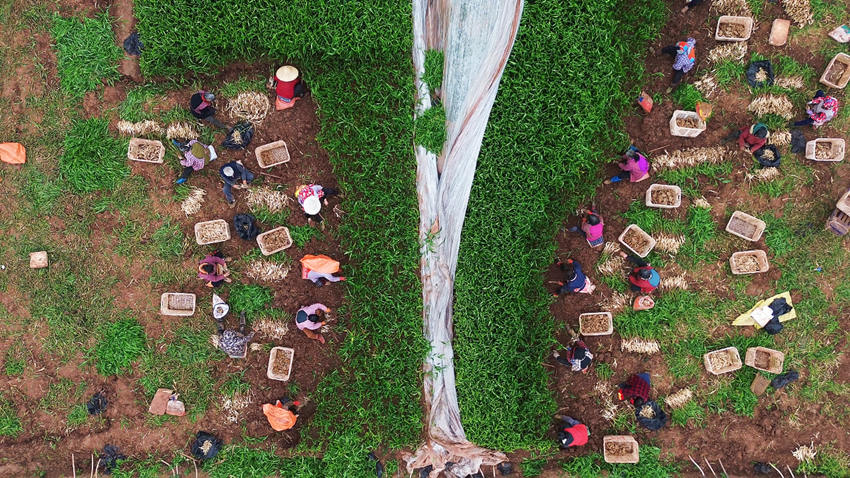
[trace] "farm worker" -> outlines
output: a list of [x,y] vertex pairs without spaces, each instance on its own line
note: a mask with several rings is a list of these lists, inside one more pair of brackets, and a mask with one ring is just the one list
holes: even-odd
[[313,331],[321,329],[326,323],[322,318],[323,315],[330,312],[330,309],[321,303],[316,303],[309,306],[302,307],[296,314],[296,325],[309,339],[318,340],[321,344],[325,344],[325,339],[321,333]]
[[686,41],[667,46],[662,48],[661,52],[670,55],[675,56],[673,67],[674,72],[672,82],[674,86],[679,84],[684,74],[689,72],[695,64],[695,48],[696,40],[689,37]]
[[747,128],[741,129],[738,136],[738,145],[741,150],[754,153],[763,147],[767,143],[767,139],[769,136],[768,128],[762,123],[757,123]]
[[262,407],[263,412],[273,429],[277,431],[284,431],[293,428],[299,415],[297,407],[301,405],[299,401],[292,401],[285,397],[283,400],[277,400],[275,404],[263,404]]
[[582,271],[582,266],[578,262],[568,258],[565,264],[559,261],[555,262],[559,266],[560,270],[564,272],[564,277],[568,280],[565,282],[555,282],[560,288],[552,295],[556,298],[561,294],[570,292],[579,293],[592,293],[595,289],[595,287]]
[[566,358],[562,357],[556,349],[552,355],[557,362],[563,365],[571,367],[571,371],[578,372],[587,373],[591,364],[593,356],[590,352],[586,344],[581,340],[575,340],[571,347],[567,348]]
[[686,13],[689,9],[697,6],[701,4],[703,0],[687,0],[684,7],[683,7],[681,11],[682,13]]
[[624,254],[621,251],[621,255],[625,257],[636,266],[628,276],[630,287],[633,292],[639,292],[646,294],[650,293],[656,289],[660,283],[660,275],[651,265],[638,257]]
[[199,262],[199,272],[198,277],[206,281],[206,286],[211,288],[220,286],[223,283],[232,281],[229,276],[230,272],[227,267],[226,262],[231,258],[223,258],[220,253],[216,251],[212,254],[207,256]]
[[627,400],[632,404],[639,407],[648,400],[650,391],[651,384],[650,375],[646,372],[638,374],[634,374],[629,377],[626,382],[621,384],[618,391],[618,400]]
[[587,426],[568,416],[557,415],[556,417],[560,422],[558,428],[557,437],[560,449],[565,449],[572,447],[582,446],[586,444],[590,435],[590,432]]
[[208,163],[216,159],[217,155],[213,147],[205,145],[196,140],[192,140],[184,145],[177,142],[173,141],[184,154],[184,158],[179,162],[183,167],[181,175],[175,183],[180,184],[185,183],[193,171],[199,171]]
[[[604,222],[601,216],[591,209],[585,213],[587,214],[582,218],[580,229],[588,243],[592,247],[596,247],[604,243],[603,232],[604,226]],[[572,232],[577,232],[580,228],[575,226],[568,229]]]
[[807,103],[807,111],[808,118],[793,123],[793,126],[805,126],[812,125],[815,127],[819,127],[832,119],[838,111],[839,104],[836,98],[826,95],[822,90],[818,90],[813,100]]
[[325,255],[305,255],[300,261],[302,268],[302,279],[310,279],[316,286],[320,287],[324,285],[322,281],[335,282],[344,281],[347,279],[343,276],[335,276],[334,274],[339,271],[339,262],[332,259]]
[[326,188],[317,184],[298,185],[295,190],[295,196],[303,210],[309,224],[312,225],[313,221],[318,222],[324,230],[323,218],[320,214],[322,204],[328,205],[328,198],[338,195],[339,191],[333,188]]
[[306,87],[300,76],[299,70],[295,67],[290,65],[286,65],[279,68],[276,72],[274,77],[269,79],[269,85],[275,89],[276,96],[276,100],[275,104],[276,110],[282,110],[290,108],[294,105],[297,100],[304,96],[306,92]]
[[623,171],[609,179],[604,181],[604,184],[618,183],[628,178],[630,182],[634,183],[642,181],[649,177],[650,164],[647,158],[635,147],[631,146],[622,157],[621,161],[617,165]]
[[238,331],[229,329],[225,330],[224,325],[224,315],[218,316],[214,315],[216,321],[219,340],[219,348],[223,351],[231,358],[244,358],[247,351],[247,345],[254,336],[254,331],[245,336],[246,320],[244,310],[240,315],[240,322]]
[[249,182],[254,179],[254,175],[242,164],[241,160],[229,162],[220,168],[220,176],[224,182],[223,187],[223,191],[229,206],[234,208],[235,204],[235,200],[232,193],[232,188],[247,188]]
[[229,129],[226,125],[217,120],[214,115],[216,111],[212,104],[216,97],[211,93],[203,90],[199,90],[190,97],[190,112],[194,117],[207,122],[221,129]]

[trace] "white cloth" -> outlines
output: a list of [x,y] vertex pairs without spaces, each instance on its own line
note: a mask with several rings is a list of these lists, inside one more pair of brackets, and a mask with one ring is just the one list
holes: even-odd
[[773,311],[767,306],[763,306],[756,309],[751,313],[751,316],[756,323],[760,326],[763,327],[772,319],[773,315]]

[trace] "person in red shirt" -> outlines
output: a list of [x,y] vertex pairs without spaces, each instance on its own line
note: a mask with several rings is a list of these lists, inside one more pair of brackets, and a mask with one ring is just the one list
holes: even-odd
[[306,87],[300,76],[299,70],[293,66],[286,65],[279,68],[269,82],[270,86],[274,88],[277,97],[275,104],[277,110],[282,110],[290,108],[294,105],[297,100],[304,96],[306,92]]
[[626,382],[622,383],[618,391],[618,400],[627,400],[638,408],[649,399],[651,384],[650,375],[645,372],[638,374],[634,374],[629,377]]
[[738,137],[738,145],[741,150],[748,151],[754,154],[766,144],[769,133],[765,124],[757,123],[748,128],[740,129]]
[[646,294],[653,292],[660,285],[660,275],[652,266],[641,258],[620,252],[621,256],[626,258],[636,266],[628,276],[628,280],[630,284],[630,289],[634,292],[639,292]]
[[556,418],[560,420],[558,427],[557,437],[560,449],[565,449],[572,447],[582,446],[586,444],[590,435],[590,432],[587,426],[568,416],[558,415]]

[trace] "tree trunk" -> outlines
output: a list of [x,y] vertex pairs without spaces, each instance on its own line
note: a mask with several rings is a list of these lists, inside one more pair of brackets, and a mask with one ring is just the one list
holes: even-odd
[[477,447],[467,440],[461,423],[453,368],[452,329],[453,288],[462,227],[483,136],[502,73],[515,39],[522,10],[522,0],[413,0],[414,49],[413,54],[418,95],[417,116],[431,107],[428,87],[422,81],[425,49],[443,49],[445,56],[442,90],[443,103],[446,111],[446,142],[439,157],[416,145],[417,162],[417,185],[420,209],[420,239],[422,244],[421,273],[423,284],[424,334],[432,347],[424,363],[425,375],[424,386],[427,440],[407,462],[408,471],[433,464],[432,476],[437,476],[448,461],[456,463],[448,472],[461,477],[477,472],[481,465],[494,465],[507,459],[504,454]]

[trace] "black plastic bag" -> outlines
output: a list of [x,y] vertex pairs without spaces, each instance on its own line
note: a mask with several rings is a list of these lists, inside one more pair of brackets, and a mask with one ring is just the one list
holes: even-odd
[[242,239],[251,241],[255,240],[260,231],[260,229],[256,226],[255,221],[256,221],[255,217],[249,214],[238,214],[234,216],[234,227],[238,236]]
[[254,133],[254,126],[248,122],[240,121],[234,127],[230,129],[225,139],[222,144],[225,148],[236,150],[243,149],[249,145]]
[[[650,430],[655,431],[665,427],[667,420],[667,416],[666,414],[655,401],[648,400],[641,406],[636,408],[636,412],[635,412],[638,423]],[[641,415],[641,412],[647,408],[651,409],[654,416],[650,417],[645,417]]]
[[[763,60],[750,63],[746,71],[746,78],[749,85],[755,88],[766,86],[770,86],[774,84],[774,74],[770,60]],[[766,78],[760,82],[756,77],[761,69],[766,73]]]
[[191,454],[197,459],[203,461],[214,458],[219,452],[222,446],[222,441],[217,437],[205,431],[200,431],[196,434],[196,438],[191,447]]
[[419,478],[428,478],[429,475],[433,469],[433,465],[429,465],[425,467],[418,470],[419,476]]
[[125,455],[121,454],[118,448],[115,446],[108,444],[104,446],[103,454],[100,458],[100,467],[105,474],[109,474],[116,469],[120,461],[128,459]]
[[804,154],[806,147],[806,140],[801,130],[797,129],[791,130],[791,152],[795,154]]
[[[755,158],[762,167],[779,167],[780,163],[781,156],[776,146],[772,145],[766,145],[760,148],[753,154]],[[772,158],[768,158],[765,154],[766,151],[770,151],[772,154]]]
[[791,311],[792,307],[787,302],[785,298],[778,298],[771,302],[768,307],[772,310],[773,316],[777,318]]
[[101,391],[94,394],[91,399],[87,402],[86,406],[87,410],[90,415],[96,415],[102,413],[107,409],[108,401],[104,393]]
[[497,465],[497,470],[499,471],[500,475],[505,476],[510,475],[514,472],[512,463],[510,462],[502,462]]
[[784,326],[779,320],[778,317],[775,316],[767,322],[763,328],[769,335],[775,335],[779,333],[783,330]]
[[762,462],[755,462],[753,466],[755,473],[760,474],[765,474],[765,475],[773,473],[773,468],[767,464]]
[[125,39],[123,43],[123,47],[126,53],[130,55],[136,56],[140,56],[144,47],[140,39],[138,32],[133,32]]
[[773,378],[770,384],[775,389],[779,389],[799,379],[799,373],[795,370],[790,370],[783,374],[777,376]]

